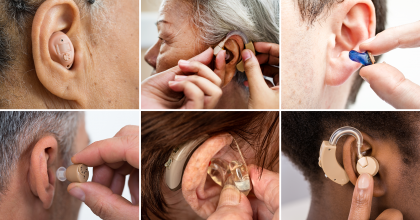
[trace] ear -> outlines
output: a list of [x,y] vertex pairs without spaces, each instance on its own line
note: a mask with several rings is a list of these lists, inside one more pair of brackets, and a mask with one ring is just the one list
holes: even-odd
[[225,148],[229,148],[233,140],[231,134],[223,134],[221,135],[213,136],[203,143],[192,155],[184,171],[182,182],[182,192],[185,199],[194,211],[202,218],[207,218],[216,210],[222,188],[213,181],[207,174],[207,170],[210,161],[217,153]]
[[[376,158],[381,165],[378,172],[374,177],[374,185],[373,196],[378,197],[383,196],[386,192],[385,182],[380,174],[381,174],[381,169],[385,169],[386,164],[380,163],[380,158],[375,157],[380,149],[375,144],[372,138],[366,134],[362,132],[364,140],[363,145],[361,151],[364,156],[371,156]],[[356,171],[356,165],[358,160],[357,153],[356,139],[352,136],[348,136],[344,143],[343,148],[343,162],[344,168],[352,184],[355,185],[359,176],[359,175]]]
[[359,50],[359,45],[364,41],[374,36],[375,36],[376,21],[375,10],[374,6],[371,0],[352,0],[340,3],[340,10],[335,10],[329,19],[332,32],[332,36],[327,46],[327,68],[325,82],[327,85],[336,86],[343,84],[349,77],[361,67],[361,64],[354,62],[349,59],[349,50]]
[[[53,94],[63,99],[76,101],[86,103],[83,96],[85,84],[82,80],[85,76],[85,61],[83,53],[86,51],[82,38],[79,9],[73,0],[61,0],[59,1],[47,0],[40,6],[35,15],[32,28],[32,45],[34,62],[37,75],[40,81],[47,90]],[[49,42],[52,35],[60,30],[67,35],[73,45],[75,53],[73,66],[69,70],[52,59],[49,50]]]
[[51,207],[54,195],[54,191],[56,178],[55,173],[57,167],[54,166],[57,156],[57,152],[58,147],[56,139],[52,136],[45,136],[38,141],[35,145],[31,153],[30,165],[29,172],[29,180],[30,188],[33,194],[38,197],[41,201],[45,210]]
[[225,75],[221,77],[222,81],[224,82],[222,86],[223,87],[225,86],[231,81],[235,74],[237,69],[236,66],[240,61],[241,59],[241,54],[244,49],[244,43],[241,37],[237,36],[238,35],[233,35],[226,41],[224,46],[226,50],[226,56],[229,58],[226,60]]

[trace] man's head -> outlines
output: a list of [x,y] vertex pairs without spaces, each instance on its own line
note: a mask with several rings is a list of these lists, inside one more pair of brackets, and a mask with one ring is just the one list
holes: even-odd
[[362,132],[363,138],[362,154],[376,158],[379,163],[379,172],[374,178],[375,185],[373,193],[374,197],[372,209],[372,218],[386,207],[401,210],[406,219],[417,219],[420,213],[413,212],[413,207],[409,204],[418,204],[418,199],[420,195],[418,180],[420,176],[419,167],[420,152],[418,147],[420,142],[420,114],[416,112],[282,112],[281,143],[282,151],[297,167],[311,184],[312,196],[316,199],[331,199],[335,197],[344,201],[350,202],[358,174],[356,173],[357,151],[355,138],[348,136],[341,137],[337,145],[336,159],[345,170],[350,179],[349,183],[343,186],[337,184],[325,177],[322,169],[318,164],[319,152],[322,141],[328,141],[332,133],[337,129],[344,126],[354,127]]
[[40,219],[76,219],[81,203],[69,195],[66,190],[68,183],[57,181],[56,176],[56,170],[62,166],[66,167],[71,165],[71,156],[86,147],[89,140],[85,130],[83,113],[75,112],[0,112],[0,211],[5,219],[26,219],[36,216]]
[[[139,25],[138,21],[139,9],[139,1],[135,0],[121,1],[103,0],[99,1],[77,0],[8,0],[0,2],[0,94],[1,98],[0,103],[0,108],[139,108],[138,75]],[[74,65],[69,69],[53,60],[50,54],[48,44],[52,35],[59,31],[65,33],[74,47]]]
[[281,2],[282,14],[281,34],[282,56],[281,64],[282,108],[343,108],[354,102],[363,80],[357,73],[361,65],[350,60],[348,56],[350,50],[358,50],[360,43],[374,36],[385,29],[386,15],[386,0],[324,0],[320,1],[312,0],[285,0]]
[[[145,56],[146,62],[154,68],[153,74],[161,72],[178,65],[180,59],[187,60],[201,53],[210,47],[214,47],[224,40],[229,32],[237,30],[245,34],[250,41],[257,42],[264,42],[279,43],[279,5],[278,0],[232,0],[228,1],[222,0],[163,0],[161,6],[157,26],[159,34],[159,38],[156,43],[148,51]],[[224,94],[216,108],[247,108],[248,99],[248,93],[247,88],[243,85],[246,78],[245,73],[237,71],[236,65],[241,59],[241,51],[244,50],[244,43],[241,37],[234,35],[227,40],[225,44],[225,49],[231,54],[226,64],[226,71],[218,77],[225,79],[227,84],[223,89]]]

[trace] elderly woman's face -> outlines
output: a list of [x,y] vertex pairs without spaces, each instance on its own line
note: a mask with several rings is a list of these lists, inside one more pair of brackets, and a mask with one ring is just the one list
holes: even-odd
[[188,60],[206,49],[206,45],[202,43],[192,27],[190,21],[191,8],[185,3],[179,0],[164,0],[161,6],[157,24],[159,38],[154,46],[149,49],[145,56],[145,61],[155,69],[152,74],[164,71],[177,65],[180,59]]

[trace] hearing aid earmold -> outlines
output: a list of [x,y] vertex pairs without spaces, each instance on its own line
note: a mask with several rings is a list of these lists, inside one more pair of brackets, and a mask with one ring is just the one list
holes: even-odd
[[354,50],[353,50],[349,52],[349,57],[352,61],[360,63],[365,66],[369,66],[370,65],[375,64],[375,59],[373,55],[368,51],[364,52],[365,53],[360,53]]
[[60,64],[66,68],[66,69],[70,69],[72,66],[74,62],[74,48],[72,43],[68,36],[64,33],[60,31],[53,33],[49,41],[49,52],[52,59],[54,61]]
[[[241,31],[236,30],[228,33],[224,40],[217,45],[214,49],[214,55],[217,56],[217,55],[220,51],[225,50],[224,46],[227,40],[232,36],[236,35],[241,37],[245,45],[245,49],[249,49],[250,50],[255,54],[255,49],[252,41],[249,41],[246,35],[241,32]],[[241,59],[238,63],[236,67],[241,72],[245,72],[243,60]],[[227,54],[226,59],[227,60],[228,60],[230,55],[228,56]]]
[[329,141],[323,141],[320,150],[319,165],[323,170],[326,177],[337,183],[341,185],[345,185],[349,180],[349,178],[346,172],[343,168],[338,162],[336,158],[336,145],[339,138],[345,135],[351,135],[355,137],[357,142],[357,155],[358,159],[356,169],[359,174],[367,173],[372,176],[376,175],[379,169],[379,164],[377,160],[373,157],[369,156],[363,156],[361,153],[361,148],[363,144],[363,137],[360,131],[355,128],[351,127],[343,127],[336,130],[331,136]]
[[67,168],[61,167],[59,168],[56,173],[57,177],[60,181],[65,181],[67,180],[71,182],[82,183],[87,182],[89,175],[88,167],[84,164],[75,164],[70,166],[66,169]]

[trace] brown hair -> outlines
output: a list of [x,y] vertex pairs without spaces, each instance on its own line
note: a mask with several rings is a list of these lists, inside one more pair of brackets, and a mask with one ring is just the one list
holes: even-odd
[[[329,10],[333,7],[335,3],[341,3],[345,0],[298,0],[298,3],[301,14],[302,19],[307,21],[311,24],[317,20],[321,15],[328,15],[324,12]],[[385,30],[385,27],[387,15],[387,0],[372,0],[375,7],[376,21],[376,28],[375,35]],[[361,86],[364,81],[357,72],[357,75],[352,86],[347,102],[347,106],[348,106],[354,103]],[[378,61],[381,56],[377,56],[374,59]]]
[[[225,132],[232,134],[237,140],[241,139],[249,143],[255,151],[256,164],[261,167],[272,169],[279,164],[279,112],[211,112],[142,112],[141,119],[141,199],[141,210],[143,218],[150,219],[148,212],[160,218],[164,218],[169,207],[165,201],[161,189],[161,184],[163,180],[164,170],[164,165],[171,153],[172,149],[188,141],[196,139],[205,134],[212,136]],[[262,132],[263,128],[267,128],[267,132]]]

